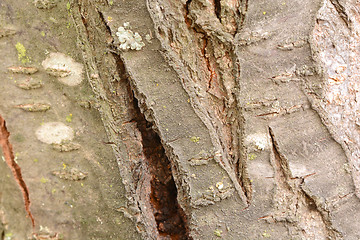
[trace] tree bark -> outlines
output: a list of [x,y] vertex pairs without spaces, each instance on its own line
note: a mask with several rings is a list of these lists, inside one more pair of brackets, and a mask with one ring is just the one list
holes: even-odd
[[[105,211],[89,211],[97,216],[97,223],[79,224],[86,216],[84,208],[76,207],[76,217],[63,216],[77,223],[80,234],[62,227],[65,238],[80,239],[140,239],[360,239],[360,230],[357,223],[360,219],[359,189],[360,185],[359,134],[359,89],[357,58],[359,5],[353,0],[343,1],[329,0],[319,1],[175,0],[155,0],[111,1],[72,0],[68,2],[58,1],[33,1],[29,11],[41,12],[39,23],[30,23],[29,36],[56,11],[61,9],[57,19],[48,25],[44,44],[25,54],[19,42],[28,47],[33,42],[18,32],[25,27],[21,17],[8,22],[15,26],[15,30],[4,25],[3,29],[16,35],[3,34],[3,42],[15,46],[21,65],[42,69],[40,64],[47,57],[38,51],[49,48],[57,52],[75,51],[74,58],[84,65],[87,84],[80,85],[82,89],[91,89],[94,97],[89,104],[99,112],[105,130],[93,127],[97,132],[92,137],[106,132],[106,143],[112,147],[114,155],[118,168],[110,167],[93,176],[106,184],[106,175],[123,180],[115,182],[123,199],[120,206],[87,201]],[[76,103],[79,86],[71,87],[60,88],[72,107]],[[47,211],[38,205],[32,207],[35,221],[40,225],[49,210],[56,210],[58,206],[51,206]],[[118,197],[110,188],[103,192],[92,186],[91,196],[114,198]],[[23,129],[13,118],[16,113],[5,104],[0,111],[14,122],[14,128]],[[115,230],[113,221],[107,216],[115,216],[131,228],[128,236],[124,228]],[[94,110],[89,116],[71,107],[84,120],[88,116],[92,126],[99,124]],[[1,15],[3,19],[13,14],[11,8],[18,9],[5,0]],[[31,183],[34,179],[24,173],[24,179],[30,180],[29,193],[41,194],[43,190]],[[57,73],[64,83],[64,74],[75,74],[75,70],[61,69]],[[92,149],[97,143],[83,138],[83,144]],[[4,237],[10,225],[3,220],[3,230]],[[7,207],[2,215],[11,217],[12,211]],[[101,222],[105,230],[92,231]],[[11,94],[4,94],[3,101],[9,101]],[[55,229],[59,221],[53,220],[50,225]],[[59,86],[50,84],[59,94]],[[14,61],[2,65],[3,70]],[[86,157],[86,150],[78,155]],[[20,149],[26,146],[13,144]],[[40,234],[35,231],[33,239]],[[97,165],[84,165],[89,168]]]

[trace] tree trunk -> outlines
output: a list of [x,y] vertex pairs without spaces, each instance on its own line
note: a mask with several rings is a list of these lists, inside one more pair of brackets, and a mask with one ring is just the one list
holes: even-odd
[[[16,190],[15,182],[3,173],[0,194],[0,232],[5,240],[15,234],[15,239],[30,235],[34,240],[47,233],[48,239],[60,239],[59,231],[68,239],[360,239],[360,201],[360,181],[359,88],[357,58],[358,53],[359,7],[355,1],[326,0],[304,1],[157,0],[110,1],[72,0],[68,2],[51,0],[35,0],[24,9],[23,3],[1,2],[1,44],[6,47],[1,52],[5,60],[1,66],[4,83],[1,87],[0,113],[7,122],[15,155],[5,159],[13,164],[18,153],[23,176],[14,173],[15,180],[28,183],[29,199],[24,196],[25,206],[21,217],[15,209],[21,206],[21,192]],[[54,138],[65,135],[69,127],[75,130],[75,138],[57,143]],[[30,199],[32,203],[30,209],[35,221],[31,234],[31,220],[23,218]],[[69,158],[58,162],[48,161],[35,165],[34,158]],[[56,127],[61,126],[61,134],[53,134],[48,142],[43,138]],[[39,122],[53,122],[50,129],[39,128]],[[22,80],[24,73],[39,70],[31,75],[32,80]],[[99,127],[97,109],[105,130]],[[11,173],[3,163],[0,171]],[[51,176],[42,175],[58,167]],[[28,189],[20,184],[23,193]],[[46,146],[51,143],[54,149]]]

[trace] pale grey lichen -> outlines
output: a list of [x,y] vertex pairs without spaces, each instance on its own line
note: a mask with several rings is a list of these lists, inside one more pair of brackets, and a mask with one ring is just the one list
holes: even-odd
[[42,125],[37,129],[35,134],[38,140],[39,140],[44,143],[49,144],[60,144],[64,141],[71,141],[74,137],[74,130],[70,127],[67,126],[61,122],[47,122]]
[[142,42],[142,38],[138,32],[135,32],[135,33],[131,30],[130,29],[130,24],[127,22],[123,24],[123,27],[119,27],[117,33],[116,31],[116,35],[118,38],[120,43],[119,48],[123,50],[130,50],[128,49],[135,50],[140,50],[146,45]]
[[263,133],[255,133],[247,136],[245,140],[245,144],[249,146],[252,146],[253,150],[259,150],[261,151],[266,149],[269,147],[268,138],[267,134]]

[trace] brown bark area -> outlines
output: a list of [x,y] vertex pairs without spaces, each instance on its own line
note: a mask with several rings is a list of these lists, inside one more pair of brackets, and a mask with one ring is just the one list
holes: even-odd
[[[90,137],[111,146],[118,166],[110,165],[109,155],[92,153],[99,141],[84,140],[79,155],[62,154],[74,159],[70,164],[78,164],[80,156],[94,164],[80,163],[85,167],[95,169],[79,187],[50,178],[51,185],[39,186],[30,173],[37,170],[26,160],[22,162],[28,178],[21,176],[20,169],[15,163],[6,128],[1,143],[5,146],[4,155],[23,191],[26,209],[29,214],[29,193],[23,181],[29,179],[29,189],[34,192],[33,210],[40,225],[47,219],[53,228],[59,228],[61,222],[68,222],[62,225],[68,239],[131,239],[189,239],[359,239],[360,204],[358,196],[359,169],[358,68],[356,64],[359,39],[359,4],[352,0],[341,1],[227,0],[154,0],[111,1],[72,0],[64,5],[46,1],[34,1],[37,8],[47,12],[43,17],[57,24],[52,15],[61,8],[67,17],[71,17],[76,28],[76,44],[65,37],[47,40],[41,49],[66,52],[78,49],[77,61],[84,63],[85,77],[95,97],[84,106],[96,109],[99,113],[107,135],[107,140],[98,139],[97,132]],[[68,98],[75,103],[83,89],[55,85],[51,89],[59,99],[51,104],[37,103],[11,103],[11,108],[0,103],[0,113],[4,112],[14,119],[18,111],[38,107],[41,116],[23,117],[29,122],[33,118],[40,122],[47,118],[59,121],[65,113],[59,106],[71,106],[68,111],[79,114],[80,121],[72,123],[78,138],[97,124],[84,127],[90,117],[68,102]],[[129,44],[141,35],[143,44],[141,48],[126,49],[120,33],[126,31],[136,33]],[[56,200],[52,191],[61,187],[74,192],[67,197],[59,196]],[[51,195],[53,200],[63,205],[41,205],[41,196]],[[8,70],[22,74],[34,68],[31,63]],[[40,64],[46,56],[37,53],[34,62],[40,70],[33,77],[43,74]],[[17,36],[17,31],[3,30],[0,25],[0,38]],[[64,204],[75,210],[73,218],[62,214],[65,210]],[[12,78],[6,85],[10,90],[3,99],[12,100]],[[5,221],[1,219],[2,209],[0,205],[0,234],[5,235]],[[132,226],[138,232],[128,236],[124,226]],[[43,22],[33,29],[42,29],[41,35],[51,35],[40,27],[47,24]],[[118,181],[103,190],[109,183],[108,174]],[[43,151],[34,140],[31,145],[38,153]],[[53,46],[54,42],[66,42],[68,47]],[[29,59],[16,52],[14,60]],[[66,31],[67,18],[62,24],[61,31]],[[123,219],[131,219],[131,225],[122,224]],[[80,208],[80,203],[89,205],[92,209]],[[46,235],[32,234],[34,240]],[[41,82],[30,87],[43,88]],[[26,42],[26,37],[13,43]],[[12,120],[16,129],[23,129]],[[60,235],[48,233],[47,238]],[[72,74],[65,70],[57,74]],[[49,154],[47,158],[55,158],[56,154]],[[108,156],[99,161],[98,155]],[[38,127],[36,121],[29,129]],[[25,88],[32,82],[27,79]],[[47,81],[45,89],[52,85]],[[48,165],[59,167],[48,161]]]
[[[120,50],[117,46],[116,25],[107,19],[114,16],[114,12],[131,9],[144,3],[140,1],[119,5],[101,7],[85,3],[84,9],[95,9],[101,15],[101,22],[113,38],[109,41],[114,55],[119,56],[130,81],[131,88],[141,110],[149,123],[158,133],[171,167],[163,161],[157,168],[162,170],[154,172],[151,165],[144,165],[155,180],[172,173],[179,195],[152,183],[152,193],[144,195],[138,202],[149,201],[153,208],[159,208],[158,203],[154,203],[153,192],[175,195],[187,216],[190,235],[195,239],[210,237],[211,228],[216,236],[224,234],[226,239],[242,236],[254,238],[257,230],[264,228],[267,221],[278,231],[274,236],[265,231],[260,235],[267,237],[281,238],[285,236],[293,236],[301,238],[330,239],[342,238],[345,233],[336,227],[336,221],[330,218],[331,213],[328,209],[334,203],[323,205],[320,200],[339,202],[342,194],[348,195],[352,193],[350,180],[346,176],[341,183],[342,188],[337,188],[327,193],[321,191],[322,186],[335,182],[342,173],[338,172],[332,176],[327,173],[344,163],[344,157],[322,171],[315,165],[307,165],[306,160],[297,153],[302,148],[297,145],[289,146],[290,142],[283,134],[287,126],[295,132],[297,122],[303,122],[303,134],[298,133],[295,137],[304,141],[304,146],[318,144],[312,138],[311,127],[297,117],[300,113],[320,130],[319,134],[325,136],[324,148],[328,148],[340,155],[344,154],[322,129],[318,116],[314,114],[303,88],[311,70],[307,38],[314,16],[308,13],[306,9],[315,10],[315,6],[308,4],[301,14],[308,27],[297,26],[297,30],[306,37],[295,38],[292,29],[282,36],[278,29],[291,6],[282,7],[280,15],[273,14],[269,16],[269,27],[265,28],[256,12],[257,3],[229,1],[148,1],[148,10],[155,26],[138,24],[141,20],[148,19],[147,13],[135,15],[136,11],[129,11],[128,16],[139,31],[146,31],[147,27],[153,28],[161,45],[166,62],[174,69],[188,97],[182,100],[174,94],[169,96],[190,103],[193,110],[206,127],[214,154],[209,157],[190,157],[190,167],[181,153],[176,153],[173,149],[184,149],[186,145],[172,146],[173,140],[168,141],[166,125],[170,122],[181,123],[174,116],[166,115],[167,119],[163,118],[166,106],[157,102],[159,98],[165,99],[166,94],[153,88],[151,68],[155,65],[146,63],[151,55],[149,50],[158,51],[158,46],[151,45],[138,53]],[[208,164],[210,158],[226,172],[227,177],[217,180],[204,191],[204,181],[195,182],[186,177],[180,177],[200,170],[199,166]],[[216,229],[216,220],[203,224],[202,219],[216,209],[225,213],[219,217],[228,227],[224,230]],[[141,128],[143,151],[148,158],[159,157],[159,152],[146,150],[145,130]],[[284,61],[279,58],[273,61],[252,53],[262,50],[270,56],[276,56],[275,52],[288,58]],[[155,215],[158,227],[154,235],[144,235],[145,238],[162,238],[162,226]],[[230,179],[230,191],[223,193],[224,178]],[[275,174],[274,180],[264,183],[265,172]],[[323,149],[316,149],[313,154],[320,157],[319,163],[324,160]],[[143,213],[140,222],[153,221],[151,216]],[[234,219],[229,216],[230,209],[236,209],[237,213]],[[243,224],[244,233],[230,222]],[[259,65],[262,71],[253,71],[252,65]],[[199,198],[193,192],[209,192]],[[245,219],[246,215],[261,216],[254,219]],[[288,70],[292,60],[296,63],[294,69]],[[241,206],[240,201],[251,205],[245,209]],[[273,3],[266,6],[270,9],[276,8],[277,4]],[[159,77],[163,71],[157,68],[155,76]],[[192,139],[196,143],[201,139],[195,135]],[[120,25],[127,20],[115,19]],[[240,198],[232,195],[233,187]],[[290,148],[296,148],[296,153],[288,152]],[[301,9],[297,2],[292,6]],[[198,173],[190,175],[196,179]],[[312,179],[323,179],[319,183]],[[259,22],[258,30],[253,30]],[[132,179],[135,184],[140,179]],[[169,205],[163,204],[163,210]],[[270,220],[262,216],[271,216]],[[136,63],[135,58],[142,59]],[[190,196],[188,201],[182,200]],[[140,68],[140,61],[144,68]]]

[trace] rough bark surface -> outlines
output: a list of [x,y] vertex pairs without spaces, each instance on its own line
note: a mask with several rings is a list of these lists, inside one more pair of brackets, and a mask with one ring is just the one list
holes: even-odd
[[[72,114],[65,119],[77,131],[75,139],[81,140],[81,152],[68,157],[86,157],[90,163],[78,163],[82,167],[95,169],[86,182],[90,187],[89,199],[80,202],[99,209],[88,212],[77,205],[73,214],[62,214],[63,221],[74,221],[79,228],[70,230],[66,222],[56,230],[59,221],[55,219],[49,223],[51,229],[63,232],[65,239],[298,239],[360,239],[360,206],[359,195],[360,180],[359,93],[359,72],[357,64],[359,33],[359,5],[355,0],[339,1],[333,0],[301,1],[273,0],[152,0],[112,1],[71,0],[69,1],[32,1],[29,10],[41,13],[39,22],[29,24],[31,31],[44,31],[40,24],[50,19],[45,36],[51,36],[27,55],[21,42],[27,43],[30,33],[23,36],[16,29],[23,29],[24,19],[7,21],[6,16],[13,16],[11,9],[21,9],[19,4],[13,6],[6,0],[0,16],[8,25],[0,26],[0,42],[6,46],[12,46],[13,51],[3,51],[12,61],[1,65],[3,75],[33,74],[34,78],[44,76],[44,70],[64,84],[67,77],[74,75],[75,71],[62,66],[44,69],[39,64],[48,56],[38,50],[49,49],[55,52],[77,51],[71,56],[84,65],[86,82],[76,87],[72,81],[68,86],[59,88],[59,83],[46,82],[44,87],[57,96],[34,103],[11,101],[14,89],[1,95],[0,112],[16,132],[25,127],[13,120],[20,110],[28,111],[20,116],[41,113],[33,119],[49,118],[56,122],[69,111],[77,113],[82,122],[89,122],[89,129],[84,129],[79,122],[72,123]],[[3,192],[7,197],[11,191],[0,190],[0,236],[10,233],[9,229],[15,225],[7,222],[15,210],[10,203],[1,199]],[[81,136],[87,131],[92,139],[106,132],[107,138],[96,151],[110,159],[117,159],[105,169],[97,167],[91,159],[97,156],[92,149],[98,143]],[[46,216],[52,216],[49,211],[63,209],[52,206],[46,210],[37,203],[31,207],[37,225],[31,238],[39,240],[42,233],[40,227]],[[26,173],[31,165],[28,160],[20,164],[24,173],[24,182],[29,181],[29,197],[43,194],[44,189],[35,186],[36,178]],[[16,84],[19,89],[41,95],[43,83],[28,79]],[[93,187],[97,179],[105,186],[110,179],[115,179],[116,193],[110,187],[103,190]],[[93,93],[92,99],[79,104],[89,110],[79,110],[78,99],[87,96],[90,87]],[[23,149],[28,144],[38,151],[39,143],[14,143],[14,148]],[[125,46],[136,41],[145,43],[136,50],[124,50]],[[94,111],[88,109],[95,108],[99,113],[105,129],[98,129],[99,122]],[[58,20],[50,15],[61,8],[64,19]],[[57,148],[63,151],[78,145],[61,143]],[[11,79],[1,86],[3,91],[14,88]],[[134,38],[127,43],[121,35],[126,31]],[[96,223],[83,223],[85,218],[96,215]],[[17,236],[29,235],[29,223],[23,222],[26,230]],[[36,126],[31,117],[25,118],[31,130]],[[48,232],[48,239],[60,239],[59,235]],[[58,156],[47,149],[42,156]],[[55,171],[63,179],[69,178],[65,172]],[[56,35],[60,31],[67,31],[68,36]],[[66,196],[58,196],[60,200],[69,203]],[[115,203],[110,202],[92,199],[114,199]],[[80,179],[88,173],[76,174],[76,179]],[[81,187],[73,187],[71,191],[83,191]],[[74,199],[79,193],[71,193],[68,197]],[[69,108],[63,109],[55,104],[61,103]],[[107,145],[111,145],[114,154],[109,153]],[[13,186],[13,182],[7,181],[6,186]],[[58,60],[67,58],[58,54]],[[130,226],[128,234],[124,229]],[[13,63],[19,65],[8,68]]]

